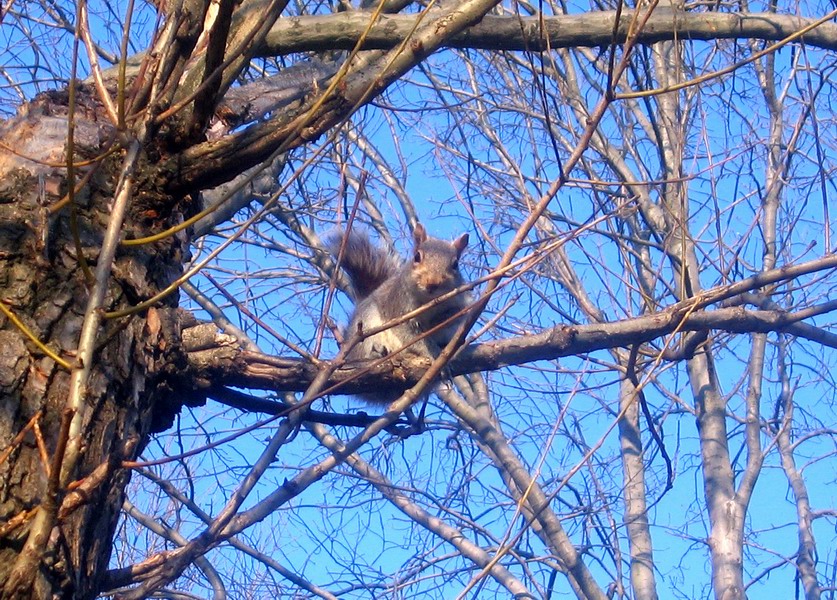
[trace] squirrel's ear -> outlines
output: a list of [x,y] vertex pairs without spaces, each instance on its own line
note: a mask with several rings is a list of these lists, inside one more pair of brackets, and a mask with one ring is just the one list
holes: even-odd
[[467,246],[469,241],[469,236],[466,232],[465,234],[463,234],[453,242],[453,245],[456,250],[458,255],[462,255],[461,254]]
[[427,233],[424,227],[421,223],[417,223],[415,228],[413,232],[413,236],[416,247],[417,246],[427,241],[428,238]]

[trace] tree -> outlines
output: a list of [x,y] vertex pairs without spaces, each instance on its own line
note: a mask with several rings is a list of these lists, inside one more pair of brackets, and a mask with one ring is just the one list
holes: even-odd
[[[834,193],[837,12],[817,5],[509,5],[485,1],[365,4],[248,2],[68,5],[45,0],[3,4],[5,122],[0,125],[0,339],[0,575],[4,597],[409,596],[745,597],[749,589],[816,598],[835,585],[832,494],[834,431],[834,268],[829,197]],[[336,228],[365,227],[396,248],[419,218],[437,235],[471,232],[467,271],[474,284],[472,322],[435,361],[400,356],[376,367],[342,362],[335,341],[350,309],[321,238]],[[405,391],[382,415],[347,395],[383,386]],[[422,397],[443,378],[425,407]]]

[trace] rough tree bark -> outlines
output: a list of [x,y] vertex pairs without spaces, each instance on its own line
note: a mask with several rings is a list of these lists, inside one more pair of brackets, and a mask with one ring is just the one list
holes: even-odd
[[[0,143],[43,162],[37,163],[5,152],[0,160],[0,282],[6,307],[21,324],[14,324],[8,315],[0,316],[0,494],[0,580],[4,586],[2,597],[93,597],[99,591],[97,577],[106,569],[129,471],[119,468],[121,460],[135,457],[147,441],[150,431],[165,429],[178,406],[167,406],[168,381],[178,370],[179,319],[176,293],[155,308],[122,319],[109,321],[98,335],[96,353],[83,404],[82,453],[72,474],[69,493],[58,493],[57,478],[67,426],[73,415],[67,408],[70,371],[21,334],[24,328],[72,367],[91,285],[77,258],[80,253],[93,268],[112,207],[114,183],[119,176],[122,151],[116,152],[98,166],[77,169],[76,180],[89,175],[87,185],[70,206],[54,209],[69,187],[63,163],[67,128],[67,93],[49,93],[38,98],[18,117],[0,128]],[[104,305],[107,310],[124,309],[161,290],[178,275],[187,250],[185,238],[175,236],[157,243],[118,252]],[[146,181],[126,217],[126,229],[138,232],[160,229],[179,221],[189,201],[156,195]],[[106,152],[113,141],[112,129],[96,117],[103,114],[93,97],[81,89],[75,116],[77,161]],[[35,552],[21,553],[38,511],[51,511],[54,524]]]

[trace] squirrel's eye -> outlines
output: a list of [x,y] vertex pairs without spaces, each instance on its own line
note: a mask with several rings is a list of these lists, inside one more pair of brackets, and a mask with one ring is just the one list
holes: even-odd
[[422,252],[418,250],[417,250],[414,255],[414,262],[417,263],[421,263],[423,258],[422,256]]
[[459,266],[459,264],[458,260],[454,260],[451,265],[451,269],[454,270],[458,270]]

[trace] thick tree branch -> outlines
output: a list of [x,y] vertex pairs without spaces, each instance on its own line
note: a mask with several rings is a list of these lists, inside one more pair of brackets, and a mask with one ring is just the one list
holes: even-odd
[[[446,40],[445,47],[496,50],[544,50],[549,48],[594,47],[624,42],[635,17],[634,11],[623,11],[615,41],[613,35],[615,10],[549,17],[485,16],[481,22]],[[641,32],[636,34],[637,44],[649,44],[666,40],[754,39],[775,41],[783,39],[813,23],[816,19],[770,13],[736,14],[709,12],[679,12],[657,9]],[[352,49],[368,25],[370,14],[361,12],[343,12],[329,15],[283,18],[277,22],[266,39],[261,51],[263,56],[281,55],[295,52],[342,49]],[[365,38],[363,49],[390,49],[402,42],[415,23],[415,14],[382,15]],[[825,23],[805,35],[803,41],[809,45],[832,50],[837,49],[837,24]]]
[[[680,308],[618,322],[576,326],[558,325],[539,334],[518,337],[466,347],[449,363],[449,374],[456,375],[491,370],[543,360],[554,360],[558,358],[648,342],[677,332],[706,331],[710,330],[743,333],[781,331],[792,332],[798,318],[792,313],[767,310],[749,310],[737,307],[687,314]],[[316,375],[314,366],[300,359],[270,356],[246,351],[229,344],[228,336],[219,335],[219,345],[203,343],[201,349],[188,352],[193,378],[198,390],[208,391],[225,386],[231,386],[276,391],[304,391]],[[358,372],[359,365],[349,365],[336,371],[326,386],[329,393],[354,394],[384,387],[403,390],[419,380],[431,361],[411,356],[393,358],[393,366],[385,364],[362,374]],[[212,324],[203,324],[198,329],[213,328]],[[829,303],[830,310],[837,310],[837,303]],[[187,348],[189,334],[185,332]]]
[[441,11],[425,12],[420,26],[412,30],[408,44],[395,44],[392,50],[378,57],[363,57],[341,76],[339,87],[333,84],[322,96],[303,101],[296,111],[290,106],[277,117],[216,141],[198,145],[175,157],[165,166],[164,171],[173,174],[171,193],[183,193],[214,186],[225,182],[272,155],[278,150],[287,151],[314,140],[379,95],[390,85],[435,51],[444,46],[446,40],[478,22],[497,2],[492,0],[471,0]]

